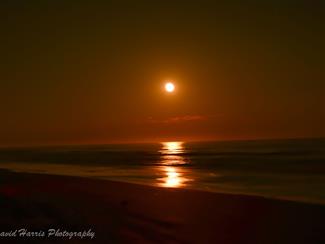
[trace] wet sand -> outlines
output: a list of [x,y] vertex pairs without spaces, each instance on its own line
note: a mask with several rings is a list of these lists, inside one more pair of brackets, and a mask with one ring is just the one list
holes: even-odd
[[[85,237],[82,243],[201,243],[293,243],[325,243],[325,205],[320,205],[268,199],[260,197],[215,193],[182,189],[162,188],[126,183],[75,177],[20,173],[0,170],[0,234],[7,231],[24,228],[31,232],[44,231],[45,237],[0,237],[0,243],[28,241],[45,243],[55,241],[69,241],[68,237],[46,237],[47,229],[57,229],[75,232],[92,229],[95,233],[95,238]],[[69,243],[77,243],[82,240],[78,237],[74,237]]]

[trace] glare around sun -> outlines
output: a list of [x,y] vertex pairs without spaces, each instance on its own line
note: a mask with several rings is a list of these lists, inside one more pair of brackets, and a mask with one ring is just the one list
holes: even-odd
[[175,89],[175,87],[173,83],[171,82],[167,82],[165,85],[165,90],[170,93],[172,93]]

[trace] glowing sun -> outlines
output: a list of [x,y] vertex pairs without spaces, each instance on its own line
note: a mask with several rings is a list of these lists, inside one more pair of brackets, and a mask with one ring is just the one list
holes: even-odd
[[170,93],[174,92],[175,88],[174,84],[171,82],[167,82],[165,85],[165,90],[169,93]]

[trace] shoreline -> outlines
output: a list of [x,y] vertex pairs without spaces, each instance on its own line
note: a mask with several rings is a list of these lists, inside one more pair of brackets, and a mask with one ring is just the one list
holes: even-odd
[[[145,182],[122,180],[116,180],[109,177],[102,176],[98,176],[89,174],[82,175],[82,171],[88,171],[86,170],[74,169],[73,172],[81,172],[80,174],[73,174],[69,173],[63,174],[64,169],[65,165],[55,164],[48,164],[47,167],[52,166],[59,166],[58,172],[52,169],[52,172],[38,171],[40,172],[35,171],[34,166],[30,169],[22,170],[20,168],[21,164],[17,164],[17,165],[13,167],[14,164],[7,164],[12,166],[10,167],[0,168],[0,171],[6,171],[19,174],[44,175],[50,176],[67,177],[73,177],[85,179],[112,182],[125,183],[145,186],[157,188],[181,190],[198,191],[213,193],[218,194],[235,195],[253,197],[258,197],[273,200],[285,201],[301,203],[308,204],[321,205],[325,206],[325,201],[319,200],[312,198],[307,198],[295,196],[294,197],[286,196],[274,196],[265,194],[265,195],[252,192],[247,192],[232,190],[227,191],[222,189],[216,190],[212,188],[208,189],[201,187],[189,186],[173,187],[169,187],[161,186],[158,184],[152,184]],[[81,165],[73,166],[69,165],[68,169],[72,167],[86,167]],[[37,169],[40,167],[40,164],[35,164]],[[41,165],[44,166],[44,164]]]
[[[0,209],[2,218],[0,220],[0,232],[24,227],[30,230],[60,229],[70,231],[80,231],[92,229],[96,233],[95,238],[90,242],[100,242],[127,243],[132,242],[147,243],[231,243],[320,243],[324,240],[323,233],[325,221],[325,206],[321,205],[271,199],[255,196],[238,195],[200,191],[188,189],[162,188],[136,184],[78,177],[35,174],[11,172],[7,170],[0,170]],[[45,239],[49,241],[58,239]]]

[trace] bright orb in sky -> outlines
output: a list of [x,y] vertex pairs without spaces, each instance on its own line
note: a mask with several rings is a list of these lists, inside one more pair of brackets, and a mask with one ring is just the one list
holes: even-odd
[[165,90],[170,93],[172,93],[175,89],[175,87],[173,83],[171,82],[167,82],[165,85]]

